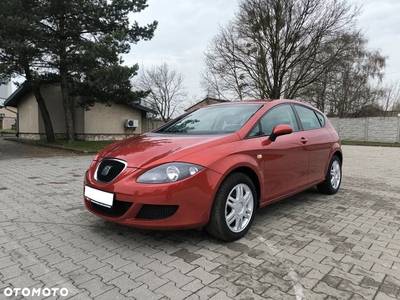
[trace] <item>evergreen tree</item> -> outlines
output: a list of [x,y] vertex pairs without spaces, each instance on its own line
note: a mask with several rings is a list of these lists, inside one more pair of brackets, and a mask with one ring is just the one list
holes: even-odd
[[[142,27],[136,22],[130,23],[129,17],[131,13],[138,13],[147,7],[146,0],[2,0],[9,3],[20,3],[26,14],[30,14],[31,18],[26,21],[38,32],[41,38],[32,41],[34,48],[40,50],[42,54],[42,70],[48,82],[58,82],[61,87],[67,132],[67,138],[69,142],[74,141],[74,129],[71,96],[79,96],[79,104],[88,109],[97,102],[108,104],[113,102],[122,103],[138,102],[148,94],[144,91],[132,91],[131,78],[137,74],[138,65],[130,66],[123,66],[121,55],[129,52],[131,44],[135,44],[141,40],[148,40],[152,38],[157,25],[157,21]],[[18,15],[18,11],[12,11],[12,15]]]
[[25,77],[28,85],[35,97],[44,123],[47,141],[54,142],[55,138],[49,113],[47,109],[40,89],[42,85],[46,80],[46,72],[43,66],[42,58],[47,55],[43,49],[39,49],[36,45],[43,39],[42,33],[35,24],[40,22],[40,15],[36,5],[31,0],[26,2],[11,0],[2,0],[0,3],[0,77],[9,78],[20,76]]

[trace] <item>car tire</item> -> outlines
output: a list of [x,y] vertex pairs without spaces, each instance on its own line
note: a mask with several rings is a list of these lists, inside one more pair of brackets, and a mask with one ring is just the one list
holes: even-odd
[[242,173],[231,173],[223,182],[218,190],[214,200],[208,224],[206,225],[206,229],[212,236],[225,241],[234,241],[244,236],[251,226],[254,219],[256,204],[256,193],[254,185],[251,179],[246,175]]
[[342,179],[342,173],[341,160],[335,155],[334,155],[331,160],[327,172],[325,180],[321,183],[317,185],[318,190],[322,193],[327,194],[334,194],[339,190]]

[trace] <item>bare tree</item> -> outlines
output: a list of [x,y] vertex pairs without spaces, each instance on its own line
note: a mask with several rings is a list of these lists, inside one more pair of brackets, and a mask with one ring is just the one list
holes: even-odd
[[[205,54],[206,66],[207,71],[218,79],[220,90],[229,90],[240,99],[247,98],[293,98],[299,95],[302,89],[315,83],[326,70],[337,62],[338,58],[342,56],[343,50],[348,48],[349,44],[344,44],[340,47],[333,47],[334,38],[344,32],[353,30],[359,9],[350,5],[344,0],[242,0],[239,6],[239,10],[235,18],[226,28],[222,28],[218,36],[213,39]],[[320,55],[323,49],[331,49],[324,54]]]
[[381,101],[382,107],[385,112],[391,111],[395,111],[396,109],[400,109],[400,80],[396,80],[398,81],[393,81],[386,84],[383,89],[384,89],[384,94]]
[[143,68],[139,75],[138,79],[134,85],[140,89],[145,91],[149,91],[149,95],[142,101],[143,104],[157,111],[164,122],[169,121],[179,109],[183,108],[184,103],[187,99],[187,95],[186,88],[183,84],[184,78],[183,74],[179,73],[175,70],[171,70],[165,62],[160,65],[147,68]]
[[[360,32],[346,33],[334,38],[332,45],[337,48],[342,48],[341,56],[337,59],[336,63],[325,70],[313,84],[302,89],[300,99],[311,103],[320,109],[327,112],[332,116],[347,117],[361,117],[369,115],[377,110],[381,110],[379,103],[380,98],[383,96],[383,90],[379,85],[383,78],[383,73],[386,63],[386,57],[382,56],[378,51],[372,51],[367,48],[368,42]],[[320,55],[327,55],[324,53],[332,51],[330,47],[322,51]],[[344,44],[349,46],[347,48],[341,47]]]
[[208,70],[202,70],[200,73],[200,85],[205,93],[206,93],[207,97],[209,97],[217,99],[222,99],[229,100],[228,98],[229,96],[225,94],[220,85],[217,78],[217,74],[213,73]]
[[251,97],[252,95],[246,72],[243,68],[241,56],[243,55],[242,50],[237,42],[240,38],[233,22],[231,22],[224,28],[220,28],[220,32],[217,36],[213,38],[205,54],[205,62],[206,68],[201,74],[201,85],[208,94],[215,94],[218,98],[227,99],[225,100],[234,99],[242,100],[247,97]]

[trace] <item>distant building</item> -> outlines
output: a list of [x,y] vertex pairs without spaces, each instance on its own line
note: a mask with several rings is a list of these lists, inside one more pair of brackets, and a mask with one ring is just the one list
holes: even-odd
[[[16,127],[16,116],[17,118],[16,109],[12,109],[15,113],[14,113],[9,110],[5,109],[6,108],[0,108],[0,126],[0,130],[7,129],[12,129],[15,125]],[[5,83],[1,83],[0,81],[0,107],[4,105],[5,100],[11,95],[12,91],[12,84],[9,80]]]
[[206,97],[206,98],[198,102],[185,110],[186,112],[190,112],[202,107],[213,104],[223,103],[225,102],[229,102],[228,100],[216,99],[208,97]]
[[[119,140],[131,136],[146,132],[160,125],[157,121],[146,117],[147,113],[156,115],[156,111],[141,105],[133,103],[129,105],[121,104],[114,104],[107,106],[97,102],[88,112],[81,107],[74,106],[73,111],[75,130],[75,138],[78,140]],[[18,108],[19,118],[18,117],[19,137],[29,139],[46,139],[44,124],[36,99],[26,83],[24,83],[12,94],[10,95],[5,103],[8,108]],[[47,109],[49,112],[54,132],[57,139],[61,139],[66,138],[66,133],[65,116],[62,101],[62,96],[60,87],[56,85],[49,85],[41,87],[41,92],[44,98]],[[73,99],[75,105],[77,99]]]

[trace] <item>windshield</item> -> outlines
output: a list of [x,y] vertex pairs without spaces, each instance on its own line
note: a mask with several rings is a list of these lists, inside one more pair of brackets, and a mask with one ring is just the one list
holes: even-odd
[[177,120],[166,126],[154,132],[161,133],[193,134],[221,134],[232,133],[241,128],[262,105],[256,104],[236,104],[234,105],[222,105],[205,107],[197,110]]

